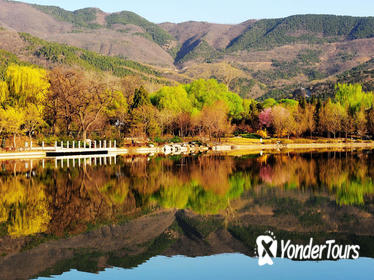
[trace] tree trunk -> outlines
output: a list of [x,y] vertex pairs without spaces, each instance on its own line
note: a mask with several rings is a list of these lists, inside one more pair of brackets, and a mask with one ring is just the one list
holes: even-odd
[[13,148],[16,149],[16,134],[13,134]]
[[83,142],[86,142],[87,136],[87,131],[88,130],[84,129],[83,128],[82,133]]
[[31,130],[29,133],[29,148],[31,151],[31,143],[32,139]]

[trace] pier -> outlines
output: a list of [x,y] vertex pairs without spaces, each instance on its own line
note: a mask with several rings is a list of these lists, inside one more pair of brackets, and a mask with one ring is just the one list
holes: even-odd
[[91,141],[87,143],[81,143],[81,141],[68,141],[64,142],[62,140],[59,144],[56,140],[54,148],[48,148],[46,152],[46,157],[60,157],[86,155],[107,155],[111,153],[115,153],[118,151],[116,141],[108,141],[105,140],[101,141]]
[[66,168],[73,167],[80,167],[81,165],[86,166],[86,165],[93,166],[111,165],[117,163],[117,159],[115,155],[79,155],[75,156],[68,156],[56,157],[54,158],[55,162],[55,168],[62,167],[60,168],[68,167]]

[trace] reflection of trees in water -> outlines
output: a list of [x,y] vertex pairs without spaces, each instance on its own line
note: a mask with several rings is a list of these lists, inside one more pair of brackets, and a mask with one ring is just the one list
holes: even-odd
[[240,180],[236,177],[232,180],[231,175],[234,169],[234,160],[231,158],[212,156],[206,156],[195,158],[182,158],[174,161],[169,158],[157,158],[148,162],[145,158],[142,162],[138,160],[131,167],[131,186],[140,193],[143,194],[143,202],[145,196],[149,202],[155,202],[162,207],[183,209],[188,208],[193,210],[198,213],[210,214],[217,213],[228,206],[230,199],[240,196],[246,185],[244,176]]
[[371,175],[369,172],[369,166],[371,162],[369,158],[363,154],[359,155],[351,155],[338,160],[335,158],[330,158],[321,163],[321,182],[328,187],[329,191],[335,194],[337,202],[341,205],[357,205],[364,204],[364,198],[366,195],[370,195],[374,193],[374,188]]
[[127,179],[122,177],[117,178],[114,173],[118,167],[104,167],[96,168],[88,166],[86,168],[76,169],[72,172],[68,172],[61,170],[56,170],[53,174],[54,183],[49,185],[49,192],[51,199],[52,221],[50,225],[50,231],[56,234],[60,235],[66,232],[80,232],[86,229],[86,225],[90,223],[94,224],[99,220],[103,222],[115,219],[118,215],[131,211],[135,206],[135,200],[133,196],[129,195]]
[[[46,231],[58,235],[81,232],[87,228],[87,224],[114,220],[118,217],[155,204],[168,208],[176,208],[180,209],[189,208],[199,213],[216,213],[228,207],[231,199],[239,197],[250,184],[248,178],[239,174],[233,175],[234,163],[233,158],[213,157],[204,157],[172,159],[168,158],[157,158],[150,160],[143,158],[128,159],[118,165],[110,166],[92,167],[88,165],[82,168],[64,169],[36,168],[37,178],[20,180],[17,189],[11,181],[16,177],[8,176],[2,187],[2,197],[8,200],[14,196],[18,196],[21,213],[15,212],[13,220],[6,219],[14,204],[1,201],[1,222],[5,222],[14,227],[21,223],[25,225],[17,230],[18,234],[23,235]],[[21,216],[30,217],[37,215],[39,219],[32,219],[32,229],[26,229],[26,220]],[[28,190],[28,195],[23,194]],[[45,212],[40,212],[41,207]]]
[[355,205],[364,204],[364,200],[365,196],[374,194],[374,188],[372,180],[373,173],[369,172],[372,161],[368,155],[351,153],[347,154],[337,153],[333,153],[332,155],[328,154],[325,158],[320,155],[314,158],[310,158],[307,156],[296,156],[274,155],[271,160],[267,159],[267,164],[261,166],[259,173],[262,182],[269,186],[290,189],[294,188],[327,191],[335,196],[337,203],[341,205]]
[[301,157],[291,157],[284,155],[279,155],[268,161],[268,164],[261,166],[260,172],[260,176],[263,182],[267,183],[271,186],[279,187],[281,186],[287,188],[301,188],[305,186],[312,186],[316,185],[317,181],[316,170],[316,162],[314,161],[307,160]]
[[245,191],[260,184],[285,191],[289,190],[318,192],[324,195],[333,195],[339,205],[354,205],[363,204],[365,197],[374,193],[372,179],[374,175],[371,156],[363,153],[346,155],[339,153],[329,157],[324,154],[308,155],[267,155],[263,157],[238,158],[208,155],[197,157],[161,158],[134,157],[120,158],[115,166],[85,166],[81,168],[61,169],[34,167],[36,176],[28,179],[24,175],[9,173],[2,173],[0,191],[0,223],[5,224],[9,234],[16,236],[44,232],[60,235],[67,233],[77,233],[86,230],[88,225],[100,222],[115,222],[125,215],[134,213],[144,208],[158,206],[165,208],[190,209],[199,214],[214,214],[230,210],[232,200],[239,198]]
[[28,235],[40,232],[43,232],[47,230],[47,226],[51,218],[49,211],[49,203],[46,195],[44,186],[31,180],[23,180],[17,177],[12,177],[0,180],[0,222],[7,223],[7,230],[9,235],[13,236]]

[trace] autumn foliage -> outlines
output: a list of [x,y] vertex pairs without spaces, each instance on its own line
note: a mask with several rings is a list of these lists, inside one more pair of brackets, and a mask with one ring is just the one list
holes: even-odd
[[260,102],[250,99],[243,99],[237,94],[228,90],[227,86],[213,79],[207,80],[200,79],[188,84],[163,87],[152,93],[148,92],[139,78],[135,76],[127,76],[120,79],[113,76],[84,71],[78,68],[63,68],[57,67],[51,70],[47,70],[31,66],[9,65],[4,80],[0,81],[0,133],[2,137],[13,137],[13,147],[16,147],[16,137],[20,135],[28,135],[30,139],[47,137],[80,139],[93,138],[116,138],[119,142],[125,137],[134,137],[153,138],[167,135],[180,137],[197,136],[219,139],[233,133],[242,134],[259,132],[259,136],[292,137],[318,136],[335,137],[366,137],[374,134],[374,95],[370,92],[364,92],[360,85],[337,84],[335,99],[324,100],[313,97],[296,100],[288,99],[276,100],[270,99]]

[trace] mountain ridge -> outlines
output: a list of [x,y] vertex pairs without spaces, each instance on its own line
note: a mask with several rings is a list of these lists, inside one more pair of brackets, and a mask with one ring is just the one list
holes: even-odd
[[[277,19],[248,20],[238,24],[221,24],[205,22],[190,21],[179,23],[167,23],[155,24],[132,12],[127,11],[108,13],[93,7],[70,11],[54,6],[44,6],[19,2],[0,0],[0,27],[20,33],[26,33],[49,42],[54,42],[80,48],[107,56],[119,57],[161,69],[162,75],[178,82],[202,78],[215,78],[244,97],[258,98],[266,93],[271,96],[274,91],[290,91],[326,80],[335,80],[337,76],[374,58],[374,17],[360,17],[325,15],[298,15]],[[17,49],[24,43],[13,40],[13,46],[8,46],[8,50]],[[9,35],[2,34],[1,40],[8,40]]]

